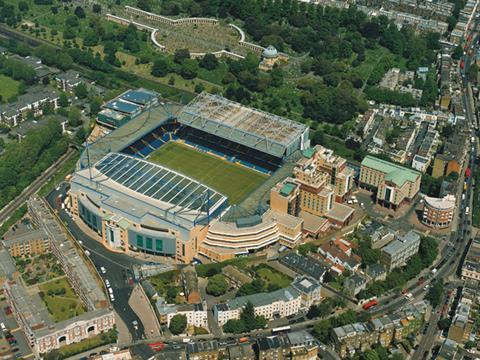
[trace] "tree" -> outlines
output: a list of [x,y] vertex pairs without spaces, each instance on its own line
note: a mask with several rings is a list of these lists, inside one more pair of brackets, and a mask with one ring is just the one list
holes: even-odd
[[80,99],[84,99],[86,98],[88,94],[88,90],[85,84],[86,83],[80,82],[74,89],[74,94]]
[[76,107],[72,107],[68,113],[68,122],[70,126],[75,127],[76,127],[82,124],[81,114],[80,110]]
[[190,58],[190,53],[188,49],[177,49],[174,54],[174,62],[178,64],[182,64],[184,61],[185,60]]
[[73,59],[72,58],[69,54],[65,52],[61,52],[57,57],[57,59],[56,63],[59,68],[63,70],[65,70],[70,69],[73,63]]
[[455,49],[453,53],[452,54],[452,58],[455,60],[460,60],[460,59],[463,55],[463,49],[461,45],[458,45]]
[[92,6],[92,10],[93,12],[98,14],[99,13],[101,12],[101,5],[97,4],[93,4]]
[[380,358],[376,351],[374,350],[370,349],[366,351],[365,351],[362,357],[362,359],[367,360],[380,360]]
[[187,59],[183,61],[183,62],[180,69],[180,75],[185,79],[193,79],[197,76],[198,70],[198,63],[196,60],[192,59]]
[[138,0],[137,3],[137,7],[145,11],[151,11],[151,9],[152,5],[151,0]]
[[475,83],[477,82],[478,74],[478,67],[474,62],[469,68],[467,74],[468,78],[471,82]]
[[443,319],[439,320],[437,324],[439,329],[441,330],[445,330],[449,328],[451,324],[451,319],[447,318],[441,318]]
[[65,24],[67,25],[67,28],[77,27],[79,24],[79,22],[78,17],[74,16],[70,16],[65,20]]
[[90,99],[90,115],[93,116],[97,115],[101,108],[102,100],[103,99],[97,96],[95,96]]
[[204,68],[208,70],[214,70],[218,65],[218,60],[213,54],[209,53],[207,53],[200,61],[199,63],[200,67]]
[[194,89],[195,93],[202,93],[200,92],[204,91],[204,87],[203,84],[199,83],[197,84],[196,84]]
[[59,106],[63,108],[67,107],[69,104],[69,100],[67,94],[64,92],[62,92],[59,97]]
[[165,77],[170,71],[170,66],[169,64],[164,57],[160,57],[154,60],[151,72],[153,76],[158,77]]
[[18,7],[19,11],[24,12],[28,11],[29,9],[28,3],[26,1],[22,0],[20,2],[19,0]]
[[173,335],[178,335],[184,333],[185,330],[187,325],[187,319],[186,315],[181,314],[177,314],[172,317],[172,318],[170,322],[169,329]]
[[224,332],[229,333],[239,334],[245,332],[246,332],[245,325],[244,321],[240,319],[231,319],[227,321],[223,327]]
[[444,290],[443,283],[441,280],[437,280],[430,288],[425,298],[430,302],[433,307],[437,307],[441,302],[443,291]]
[[74,13],[77,17],[82,19],[86,17],[84,9],[80,6],[77,6],[74,11]]
[[314,326],[313,332],[315,336],[320,342],[324,343],[328,343],[330,338],[330,334],[332,330],[333,327],[329,319],[325,319],[327,320],[322,320],[316,324]]
[[42,113],[44,116],[53,114],[54,112],[54,105],[51,103],[47,101],[42,106]]
[[284,78],[283,71],[278,67],[276,66],[271,70],[270,75],[271,81],[271,85],[275,87],[279,87],[283,84]]
[[228,289],[228,283],[223,275],[219,274],[218,274],[209,278],[208,283],[206,287],[206,292],[211,295],[216,296],[221,296],[221,295],[225,294]]

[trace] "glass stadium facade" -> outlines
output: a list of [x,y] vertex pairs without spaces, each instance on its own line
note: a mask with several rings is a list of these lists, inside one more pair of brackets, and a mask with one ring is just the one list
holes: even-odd
[[188,262],[192,260],[197,246],[197,239],[208,230],[206,225],[227,207],[227,198],[214,190],[190,178],[171,170],[138,158],[118,153],[110,153],[89,169],[78,170],[72,177],[70,194],[72,202],[72,214],[97,234],[106,246],[115,249],[142,251],[160,255],[169,256],[181,261]]

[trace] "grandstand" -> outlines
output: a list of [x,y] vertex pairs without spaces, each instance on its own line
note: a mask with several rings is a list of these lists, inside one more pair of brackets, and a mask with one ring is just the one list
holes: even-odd
[[305,149],[309,144],[307,126],[280,117],[247,107],[215,95],[202,93],[180,111],[174,120],[162,123],[156,129],[128,145],[123,151],[124,153],[145,158],[165,143],[171,140],[181,140],[203,152],[207,152],[264,173],[270,174],[278,169],[286,158],[296,151]]
[[309,146],[308,131],[308,126],[259,110],[247,107],[219,96],[203,92],[182,109],[178,117],[179,122],[190,127],[242,145],[248,148],[259,151],[277,158],[283,158],[290,155],[297,150],[303,150]]
[[[230,213],[228,206],[248,202],[248,206],[244,208],[248,214],[262,216],[264,209],[260,205],[272,184],[291,171],[290,160],[309,145],[307,126],[230,101],[219,96],[202,93],[186,106],[162,103],[145,105],[156,98],[143,93],[131,92],[119,97],[104,107],[125,114],[137,111],[135,106],[148,109],[89,146],[82,155],[71,183],[72,214],[100,236],[104,245],[117,250],[143,251],[154,254],[172,257],[181,262],[189,263],[198,252],[201,241],[207,236],[208,228],[224,214]],[[203,250],[214,258],[232,257],[238,253],[255,251],[275,241],[286,241],[281,229],[286,226],[276,214],[273,220],[265,220],[262,229],[273,221],[279,229],[268,242],[261,240],[259,244],[248,243],[239,250],[233,245],[229,251],[220,250],[212,244]],[[299,224],[287,222],[297,235]],[[226,241],[234,242],[228,234]],[[221,223],[216,223],[218,228],[223,228]]]

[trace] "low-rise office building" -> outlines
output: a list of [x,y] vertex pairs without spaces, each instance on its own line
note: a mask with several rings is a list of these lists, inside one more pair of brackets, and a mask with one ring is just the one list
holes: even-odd
[[381,261],[387,268],[390,271],[405,264],[413,255],[417,254],[419,249],[420,243],[420,235],[416,232],[411,230],[402,236],[398,236],[381,250]]
[[295,278],[291,285],[295,289],[301,294],[301,304],[303,308],[308,309],[313,305],[321,301],[321,285],[319,281],[309,276],[303,275]]
[[419,193],[421,178],[421,173],[411,169],[406,168],[396,164],[370,156],[366,156],[363,160],[361,164],[359,184],[361,187],[374,192],[377,202],[381,205],[395,210],[405,203],[409,203]]

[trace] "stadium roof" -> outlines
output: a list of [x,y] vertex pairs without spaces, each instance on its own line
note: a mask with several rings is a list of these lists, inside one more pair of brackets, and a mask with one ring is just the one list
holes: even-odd
[[163,123],[172,117],[176,115],[180,108],[179,105],[170,103],[163,106],[152,107],[125,124],[106,135],[98,139],[89,145],[88,156],[86,149],[82,153],[81,158],[78,164],[78,168],[85,168],[89,166],[88,158],[90,159],[90,163],[93,164],[100,160],[109,153],[122,151],[125,147],[157,128]]
[[178,117],[179,122],[192,127],[227,139],[278,157],[282,157],[288,147],[302,139],[304,132],[308,130],[308,126],[259,110],[250,108],[217,95],[210,94],[203,92],[182,109]]
[[[103,195],[100,201],[113,206],[118,206],[128,213],[135,212],[134,216],[142,217],[148,214],[160,215],[163,219],[184,219],[190,222],[201,221],[207,214],[207,210],[211,214],[226,202],[227,198],[216,191],[194,180],[172,170],[129,155],[118,153],[110,153],[94,165],[91,170],[92,174],[92,179],[96,186],[96,192]],[[85,187],[90,186],[89,169],[84,169],[77,172],[71,181],[79,183]]]

